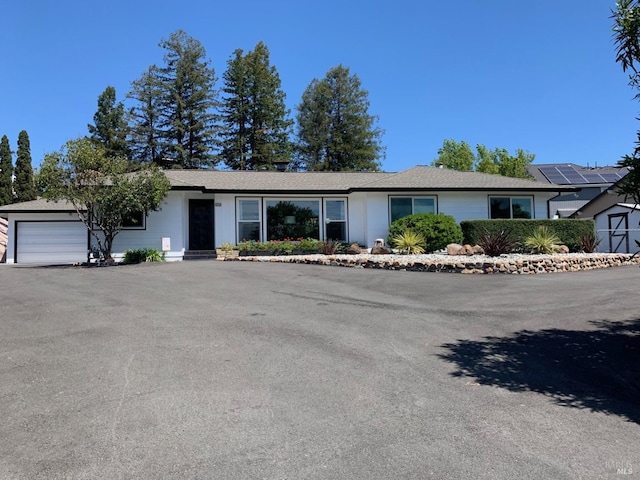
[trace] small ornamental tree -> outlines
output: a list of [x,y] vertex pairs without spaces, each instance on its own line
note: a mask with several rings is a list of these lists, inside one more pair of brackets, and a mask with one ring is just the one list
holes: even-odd
[[43,197],[49,200],[65,200],[71,204],[96,241],[102,255],[105,259],[112,260],[111,253],[114,239],[122,229],[124,221],[142,212],[146,217],[152,211],[159,210],[163,200],[170,189],[170,183],[162,171],[156,166],[151,164],[132,172],[127,158],[106,156],[104,147],[86,138],[68,141],[60,151],[46,155],[37,178],[38,187],[43,193]]
[[460,243],[463,239],[462,230],[453,217],[444,214],[422,213],[418,213],[400,218],[392,223],[389,229],[389,236],[388,240],[389,244],[394,244],[394,238],[403,235],[408,231],[418,235],[422,235],[424,242],[423,246],[425,252],[431,252],[445,248],[449,243]]

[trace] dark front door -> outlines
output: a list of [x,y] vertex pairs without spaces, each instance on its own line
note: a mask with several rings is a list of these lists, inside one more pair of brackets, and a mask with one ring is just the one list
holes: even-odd
[[214,239],[214,200],[209,200],[191,199],[189,202],[189,250],[212,250],[215,248]]

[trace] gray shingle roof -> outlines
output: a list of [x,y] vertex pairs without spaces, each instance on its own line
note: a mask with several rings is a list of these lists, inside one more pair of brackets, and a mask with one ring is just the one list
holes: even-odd
[[[525,191],[529,192],[542,191],[551,192],[576,191],[574,187],[560,186],[548,183],[473,172],[463,172],[427,166],[417,166],[398,173],[382,172],[295,172],[249,171],[189,170],[167,170],[165,173],[174,189],[190,189],[214,192],[261,193],[340,193],[344,194],[354,191],[466,191],[476,190],[489,191]],[[23,212],[74,211],[73,206],[65,201],[49,202],[43,199],[8,205],[0,207],[0,215]]]
[[55,202],[56,201],[49,201],[39,198],[35,200],[0,206],[0,215],[8,213],[31,212],[66,212],[68,211],[75,212],[73,205],[63,200]]
[[334,192],[347,193],[352,191],[447,190],[495,190],[546,191],[572,191],[576,189],[541,182],[473,172],[462,172],[426,166],[417,166],[399,173],[377,172],[295,172],[249,171],[183,170],[170,170],[164,171],[174,188],[189,188],[223,192]]

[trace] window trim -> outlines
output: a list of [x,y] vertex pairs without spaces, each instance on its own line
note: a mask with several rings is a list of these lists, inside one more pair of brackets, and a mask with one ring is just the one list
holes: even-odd
[[412,202],[411,205],[412,214],[416,213],[415,212],[415,199],[429,199],[434,201],[434,212],[432,213],[438,214],[438,195],[388,195],[388,217],[389,225],[393,224],[392,216],[392,212],[391,203],[392,199],[399,198],[410,198]]
[[321,202],[322,210],[321,212],[322,216],[322,222],[323,226],[322,230],[322,240],[325,241],[327,240],[327,227],[328,223],[334,223],[334,221],[328,221],[326,214],[327,210],[326,203],[332,201],[342,201],[344,205],[344,220],[336,220],[335,223],[343,223],[345,227],[345,239],[338,240],[339,242],[349,243],[349,234],[348,221],[349,217],[348,210],[348,199],[345,197],[322,197],[322,204]]
[[[236,207],[235,218],[235,228],[236,244],[238,244],[243,240],[240,237],[240,228],[239,230],[240,223],[259,223],[259,237],[258,241],[262,241],[263,235],[264,226],[263,221],[263,197],[236,197],[236,201],[235,203]],[[256,201],[258,204],[258,220],[240,220],[240,201]]]
[[535,199],[533,195],[518,195],[506,194],[504,195],[488,195],[487,205],[488,207],[488,219],[494,219],[491,214],[491,200],[494,198],[509,198],[509,211],[510,217],[507,219],[514,219],[513,214],[513,199],[528,199],[531,204],[531,214],[530,219],[536,219],[535,210]]

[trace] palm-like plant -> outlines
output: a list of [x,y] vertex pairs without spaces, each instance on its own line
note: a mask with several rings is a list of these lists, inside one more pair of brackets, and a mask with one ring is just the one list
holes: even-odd
[[533,234],[525,240],[525,247],[531,249],[533,253],[545,254],[549,254],[557,252],[561,241],[557,235],[551,231],[545,226],[540,226],[535,230]]
[[419,233],[416,233],[410,230],[407,230],[392,237],[392,246],[403,253],[410,254],[420,254],[424,253],[424,249],[425,239],[423,235]]

